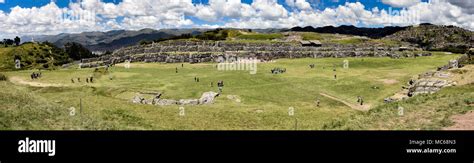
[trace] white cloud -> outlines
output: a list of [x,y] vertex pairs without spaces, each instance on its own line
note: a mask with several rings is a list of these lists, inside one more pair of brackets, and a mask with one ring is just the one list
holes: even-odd
[[382,0],[382,3],[387,4],[393,7],[408,7],[412,6],[421,2],[421,0]]
[[303,10],[307,10],[311,9],[311,7],[310,3],[306,2],[306,0],[285,0],[286,4],[291,7],[296,7],[298,9]]
[[361,2],[349,3],[334,8],[327,8],[323,10],[319,10],[299,11],[289,12],[288,16],[281,16],[275,19],[267,19],[261,16],[248,19],[234,19],[224,25],[227,27],[254,28],[290,28],[296,26],[319,26],[336,25],[374,26],[387,25],[406,26],[427,22],[444,25],[454,25],[473,30],[474,28],[474,16],[470,14],[463,12],[463,9],[446,1],[434,1],[431,3],[425,2],[419,3],[407,8],[400,10],[396,10],[392,9],[388,10],[375,7],[371,9],[367,9]]
[[197,11],[194,15],[202,20],[209,21],[217,21],[218,19],[218,15],[216,11],[210,7],[209,6],[201,5],[197,5],[196,7],[196,11]]
[[268,20],[278,20],[276,19],[287,17],[288,12],[282,5],[278,4],[276,0],[254,0],[252,4],[251,5],[256,11],[257,12],[256,16]]
[[470,14],[474,14],[474,1],[470,0],[444,0],[450,3],[459,7],[463,8],[464,11]]

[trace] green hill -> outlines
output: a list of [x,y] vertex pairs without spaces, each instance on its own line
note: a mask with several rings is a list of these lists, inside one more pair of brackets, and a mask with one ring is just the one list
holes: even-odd
[[19,46],[0,47],[0,70],[15,70],[15,60],[18,59],[21,61],[21,69],[52,69],[56,66],[60,66],[61,65],[72,61],[66,53],[61,49],[49,43],[26,43]]

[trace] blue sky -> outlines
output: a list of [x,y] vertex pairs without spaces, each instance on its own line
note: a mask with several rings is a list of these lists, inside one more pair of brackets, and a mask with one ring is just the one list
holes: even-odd
[[351,25],[367,27],[398,26],[412,25],[422,23],[428,23],[460,26],[469,29],[474,29],[474,6],[472,1],[446,0],[316,0],[78,0],[0,0],[0,28],[5,29],[0,31],[0,35],[33,34],[43,34],[74,33],[88,31],[105,31],[118,29],[137,30],[144,28],[160,29],[165,28],[214,28],[221,27],[244,28],[290,28],[296,26],[302,26]]
[[[327,7],[331,7],[333,8],[342,5],[346,2],[359,2],[363,3],[366,7],[370,8],[377,7],[382,8],[386,8],[391,7],[383,3],[379,0],[360,0],[356,1],[352,0],[310,0],[309,3],[314,7],[318,9],[323,9]],[[10,8],[17,6],[24,7],[24,8],[39,7],[43,6],[51,2],[51,0],[2,0],[6,2],[0,4],[0,10],[6,12],[10,12]],[[67,7],[70,2],[77,2],[77,0],[52,0],[60,7]],[[102,0],[102,2],[112,3],[119,4],[123,0]],[[191,0],[195,4],[203,3],[201,4],[208,4],[208,0]],[[240,2],[244,3],[251,4],[253,0],[243,0]],[[286,7],[289,7],[285,4],[285,0],[278,0],[278,3],[282,4]],[[423,0],[424,2],[429,1],[427,0]]]

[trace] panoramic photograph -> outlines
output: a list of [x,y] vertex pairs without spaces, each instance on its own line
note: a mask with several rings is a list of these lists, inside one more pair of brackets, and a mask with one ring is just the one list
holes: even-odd
[[0,130],[260,130],[474,130],[474,68],[472,56],[474,52],[474,2],[467,0],[362,0],[356,1],[334,0],[92,0],[0,0]]
[[0,163],[25,162],[89,162],[101,159],[122,161],[126,159],[141,160],[187,159],[191,160],[224,158],[252,160],[262,158],[266,160],[287,158],[296,163],[298,159],[361,162],[450,162],[474,162],[474,9],[474,1],[470,0],[0,0]]

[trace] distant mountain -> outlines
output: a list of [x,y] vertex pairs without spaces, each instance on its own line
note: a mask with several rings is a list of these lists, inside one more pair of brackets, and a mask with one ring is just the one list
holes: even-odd
[[120,30],[116,30],[105,32],[86,32],[75,34],[67,34],[49,35],[27,36],[22,36],[22,41],[29,41],[33,39],[35,41],[42,42],[47,41],[52,43],[59,47],[63,47],[66,43],[71,42],[75,42],[81,44],[87,48],[92,51],[112,51],[119,48],[138,44],[142,40],[149,41],[158,39],[169,38],[183,34],[191,33],[193,35],[197,35],[208,30],[209,29],[163,29],[159,30],[149,29],[143,29],[138,31]]
[[295,27],[285,31],[307,32],[327,33],[334,34],[345,34],[350,35],[365,36],[371,38],[381,38],[395,33],[403,30],[407,28],[405,27],[393,27],[373,28],[357,27],[350,25],[351,26],[345,25],[343,25],[338,27],[330,26],[319,27],[315,28],[311,26],[303,27],[305,28],[299,27]]

